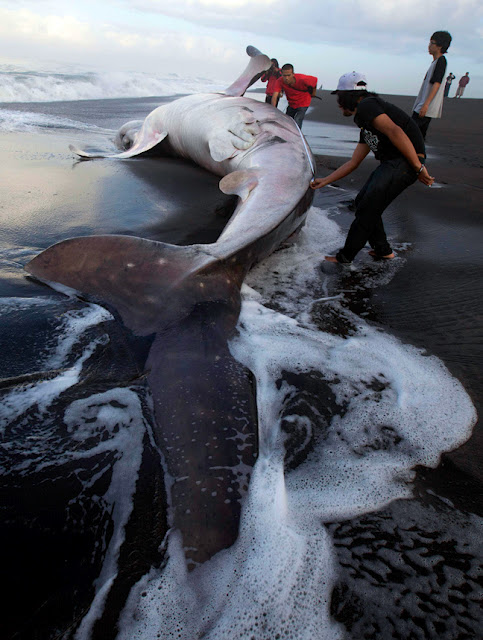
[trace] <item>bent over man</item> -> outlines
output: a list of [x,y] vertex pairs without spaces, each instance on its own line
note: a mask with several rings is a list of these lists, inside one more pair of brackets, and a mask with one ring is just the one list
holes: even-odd
[[312,97],[315,95],[318,80],[317,77],[294,73],[293,65],[289,64],[284,64],[281,69],[282,77],[278,79],[274,87],[274,92],[272,96],[272,105],[277,106],[278,99],[281,93],[285,92],[288,103],[286,114],[293,118],[299,127],[302,128],[303,120],[308,107],[310,106]]
[[403,111],[394,105],[383,100],[375,93],[366,91],[367,84],[365,75],[351,71],[340,78],[337,88],[333,93],[337,95],[339,107],[345,117],[354,116],[354,121],[361,129],[359,141],[351,159],[325,178],[316,179],[310,184],[313,189],[324,187],[348,175],[358,167],[371,150],[380,162],[379,167],[372,173],[355,199],[355,219],[350,228],[344,245],[335,256],[325,256],[328,262],[350,263],[368,241],[372,249],[369,253],[374,257],[390,259],[395,257],[393,251],[387,240],[382,220],[382,214],[389,204],[405,189],[417,180],[429,186],[434,182],[424,165],[425,149],[423,137],[416,123]]
[[271,67],[259,78],[263,82],[267,82],[265,102],[271,104],[275,86],[277,79],[281,77],[281,72],[279,68],[277,59],[273,58],[271,60]]

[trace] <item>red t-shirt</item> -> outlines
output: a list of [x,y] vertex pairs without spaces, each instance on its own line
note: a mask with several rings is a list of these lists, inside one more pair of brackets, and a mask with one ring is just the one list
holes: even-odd
[[266,73],[261,76],[260,80],[263,82],[267,82],[268,81],[266,90],[266,94],[268,95],[272,95],[275,91],[275,86],[277,82],[278,78],[274,75],[270,75],[267,79]]
[[307,92],[309,87],[314,88],[317,86],[318,79],[316,77],[299,74],[294,74],[296,79],[295,85],[291,86],[284,83],[282,78],[279,78],[274,88],[274,94],[283,91],[288,101],[289,106],[293,108],[308,107],[311,103],[311,93]]

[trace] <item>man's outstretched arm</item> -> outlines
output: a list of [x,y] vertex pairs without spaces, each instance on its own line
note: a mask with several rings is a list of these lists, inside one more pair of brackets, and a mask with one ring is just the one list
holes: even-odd
[[279,96],[281,95],[281,92],[275,92],[272,96],[271,102],[272,106],[277,106]]
[[370,151],[370,148],[364,143],[358,143],[350,160],[324,178],[318,178],[312,181],[310,185],[312,189],[319,189],[339,180],[353,172],[361,163]]

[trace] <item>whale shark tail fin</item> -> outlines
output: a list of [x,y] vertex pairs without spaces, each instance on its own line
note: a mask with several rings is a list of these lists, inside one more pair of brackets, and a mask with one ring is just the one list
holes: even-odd
[[250,56],[250,60],[246,68],[239,78],[226,89],[224,93],[233,96],[243,96],[246,90],[258,80],[265,71],[269,69],[271,65],[271,61],[266,55],[261,53],[258,49],[252,46],[248,46],[246,50],[247,54]]
[[238,315],[240,300],[240,287],[247,268],[233,259],[229,262],[220,260],[208,254],[200,245],[178,246],[127,236],[109,235],[72,238],[53,245],[38,255],[25,266],[25,270],[34,277],[48,284],[59,283],[117,311],[125,325],[138,335],[149,335],[187,316],[199,302],[223,302]]

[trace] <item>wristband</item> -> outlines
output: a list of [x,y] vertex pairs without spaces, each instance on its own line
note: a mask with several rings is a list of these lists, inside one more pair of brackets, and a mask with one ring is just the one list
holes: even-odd
[[419,176],[423,170],[425,166],[425,164],[423,163],[421,163],[421,167],[420,168],[416,173],[417,176]]

